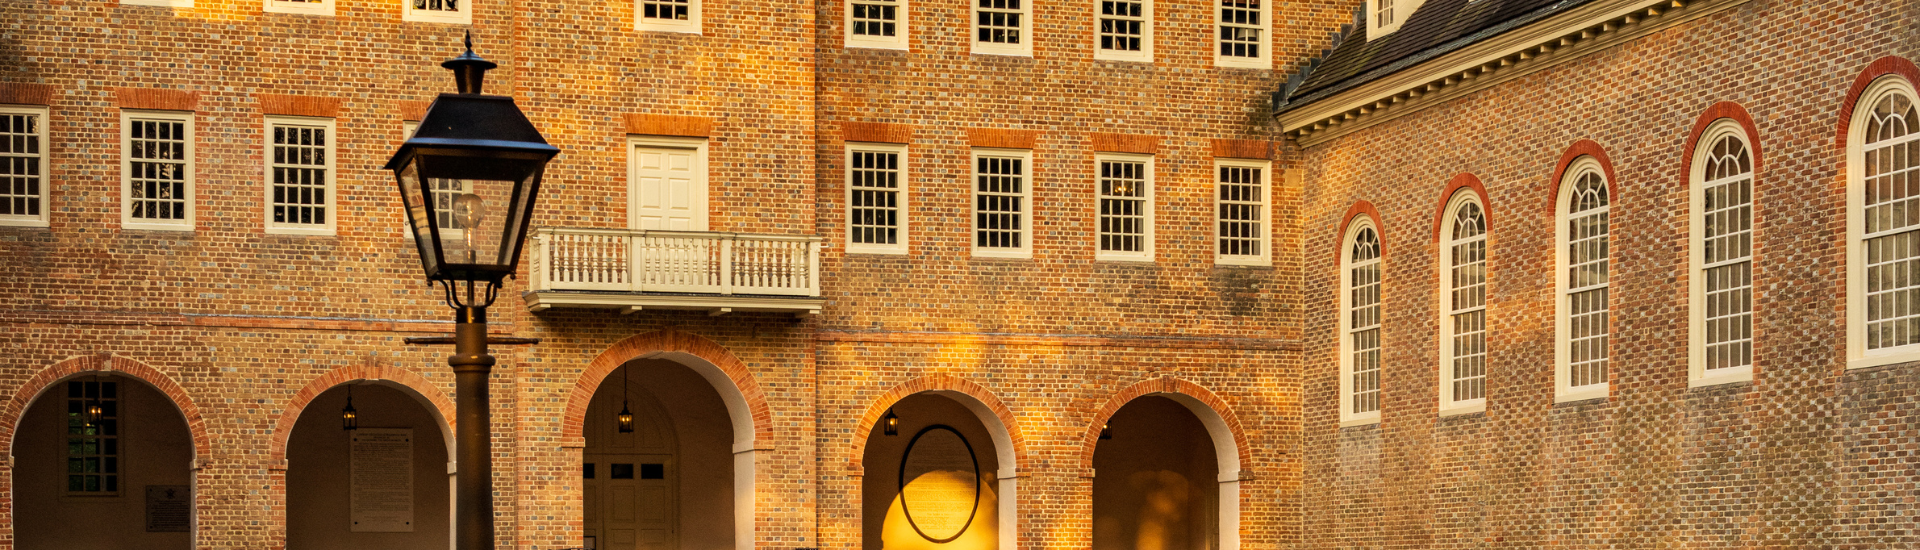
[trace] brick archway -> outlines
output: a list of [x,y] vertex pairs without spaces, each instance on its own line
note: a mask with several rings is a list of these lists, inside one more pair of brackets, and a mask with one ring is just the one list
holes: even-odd
[[162,393],[174,404],[185,420],[192,440],[193,452],[196,462],[204,464],[211,460],[210,442],[205,423],[197,406],[181,386],[165,374],[140,361],[104,353],[96,355],[70,358],[43,369],[23,383],[0,410],[0,455],[11,455],[18,422],[29,406],[51,386],[69,377],[88,372],[104,372],[120,374],[143,381]]
[[[1023,435],[1016,418],[1009,408],[986,388],[961,377],[943,374],[933,374],[907,381],[895,386],[875,399],[853,428],[853,445],[849,452],[848,472],[864,472],[863,458],[868,437],[873,427],[894,404],[908,396],[925,392],[950,392],[965,395],[987,409],[1005,431],[1008,440],[1000,443],[1008,447],[1012,457],[1012,466],[1017,471],[1027,460]],[[994,427],[989,425],[988,430],[992,433]]]
[[[699,335],[676,330],[664,330],[630,337],[614,344],[592,361],[577,380],[569,398],[562,421],[561,447],[584,447],[584,421],[592,396],[607,376],[626,363],[636,359],[659,358],[680,362],[706,377],[729,407],[735,426],[735,450],[769,448],[772,440],[771,413],[765,395],[746,365],[720,344]],[[716,376],[724,376],[731,389],[716,380]],[[708,365],[694,364],[696,359]],[[744,439],[742,431],[752,439]],[[704,368],[710,365],[718,371]]]
[[423,403],[442,425],[443,436],[451,453],[455,414],[455,403],[433,383],[418,373],[399,367],[369,363],[339,367],[312,380],[291,398],[275,424],[270,441],[269,458],[274,464],[284,467],[286,450],[293,429],[307,405],[323,393],[337,385],[356,380],[380,381],[403,387],[427,403]]
[[[1138,382],[1114,394],[1093,416],[1082,439],[1079,467],[1085,470],[1092,468],[1094,454],[1101,429],[1117,411],[1131,401],[1140,397],[1157,394],[1173,394],[1187,397],[1201,404],[1220,420],[1230,433],[1235,452],[1233,456],[1235,465],[1242,470],[1251,459],[1250,450],[1240,422],[1229,407],[1214,393],[1194,383],[1174,377],[1164,377]],[[1205,422],[1205,415],[1199,411],[1194,412]],[[1222,475],[1238,473],[1222,471]]]

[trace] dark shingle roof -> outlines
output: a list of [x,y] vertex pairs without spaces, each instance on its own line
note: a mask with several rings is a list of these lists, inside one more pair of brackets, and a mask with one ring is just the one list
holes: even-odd
[[1563,11],[1588,3],[1593,0],[1427,0],[1396,31],[1376,40],[1368,40],[1364,22],[1358,22],[1350,35],[1338,43],[1322,62],[1308,68],[1298,86],[1289,93],[1279,111],[1317,100]]

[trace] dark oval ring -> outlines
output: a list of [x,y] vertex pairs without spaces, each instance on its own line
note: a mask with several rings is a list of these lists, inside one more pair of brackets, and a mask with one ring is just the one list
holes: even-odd
[[[967,438],[957,430],[947,425],[935,424],[922,429],[911,439],[902,458],[899,470],[899,492],[901,496],[902,511],[912,528],[925,539],[935,543],[945,543],[953,541],[966,532],[977,515],[983,482],[980,478],[978,460]],[[911,456],[914,447],[922,436],[933,430],[945,430],[954,434],[967,449],[967,455],[973,466],[972,474],[975,478],[974,504],[970,507],[968,519],[954,535],[943,539],[937,539],[926,534],[914,520],[903,489],[908,481],[905,476],[907,462],[906,458]]]

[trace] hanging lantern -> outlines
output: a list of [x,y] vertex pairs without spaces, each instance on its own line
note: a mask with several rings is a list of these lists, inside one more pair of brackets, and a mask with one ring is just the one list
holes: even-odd
[[616,415],[616,419],[619,433],[632,433],[634,430],[634,417],[629,408],[629,402],[627,398],[627,369],[622,366],[622,383],[623,405],[622,410]]
[[341,416],[343,424],[343,430],[357,430],[358,425],[357,418],[357,412],[352,403],[351,385],[346,389],[348,390],[347,403],[341,412]]
[[1103,424],[1103,426],[1098,437],[1101,440],[1108,440],[1112,439],[1113,435],[1110,425]]
[[894,436],[898,435],[899,418],[890,407],[881,421],[884,435],[889,436]]
[[103,406],[97,397],[89,402],[85,410],[84,418],[86,427],[90,428],[99,427],[104,417]]

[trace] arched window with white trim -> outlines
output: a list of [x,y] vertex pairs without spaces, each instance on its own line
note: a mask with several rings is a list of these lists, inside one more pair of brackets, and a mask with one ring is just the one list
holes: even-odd
[[1471,189],[1461,188],[1449,202],[1441,228],[1443,236],[1440,258],[1441,310],[1439,347],[1440,369],[1440,393],[1439,408],[1441,414],[1463,414],[1484,410],[1487,367],[1486,269],[1488,229],[1484,207]]
[[1378,233],[1371,222],[1363,217],[1354,222],[1347,233],[1342,250],[1340,309],[1340,374],[1341,418],[1343,426],[1377,422],[1380,415],[1381,320],[1381,250]]
[[1591,156],[1581,156],[1570,163],[1559,188],[1556,228],[1557,255],[1556,286],[1556,401],[1569,401],[1606,397],[1609,387],[1610,328],[1609,317],[1609,210],[1610,206],[1609,183],[1599,161]]
[[1847,142],[1848,206],[1848,354],[1850,367],[1865,367],[1920,360],[1920,130],[1920,115],[1916,115],[1914,84],[1897,75],[1887,75],[1873,82],[1855,105]]
[[1702,135],[1692,163],[1691,267],[1690,377],[1693,386],[1700,386],[1751,380],[1753,352],[1752,248],[1754,160],[1743,127],[1729,118],[1712,123]]

